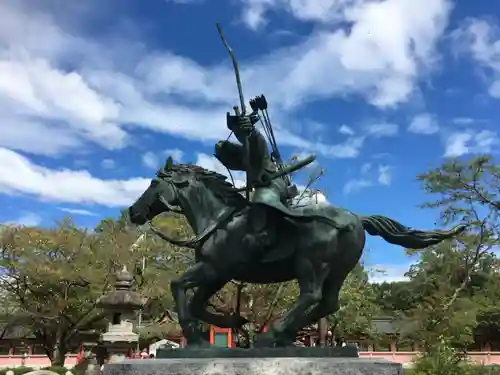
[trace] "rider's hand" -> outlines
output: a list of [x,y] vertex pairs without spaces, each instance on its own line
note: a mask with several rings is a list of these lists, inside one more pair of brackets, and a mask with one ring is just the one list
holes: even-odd
[[229,113],[227,113],[227,126],[230,130],[235,132],[240,131],[246,134],[250,134],[254,130],[254,126],[252,123],[252,119],[248,116],[240,116],[232,115]]

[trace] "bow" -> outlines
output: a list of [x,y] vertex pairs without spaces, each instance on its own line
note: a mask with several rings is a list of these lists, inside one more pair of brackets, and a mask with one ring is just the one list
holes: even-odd
[[[235,57],[234,53],[232,49],[229,45],[222,31],[222,29],[219,23],[217,23],[216,26],[221,39],[225,47],[229,54],[232,61],[239,97],[241,110],[236,106],[233,107],[234,111],[237,116],[244,116],[246,113],[246,109],[240,75],[237,61]],[[250,200],[251,181],[250,181],[248,172],[250,165],[250,158],[249,141],[247,135],[243,144],[244,150],[244,161],[246,168],[246,186],[245,190],[246,194],[246,199]]]

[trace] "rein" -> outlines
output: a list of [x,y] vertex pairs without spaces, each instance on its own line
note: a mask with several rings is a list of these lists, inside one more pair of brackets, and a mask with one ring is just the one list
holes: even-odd
[[[210,225],[198,235],[188,239],[183,239],[181,240],[173,238],[166,234],[165,234],[153,225],[152,221],[149,222],[150,230],[160,238],[176,246],[189,248],[192,249],[196,249],[202,246],[205,241],[223,224],[235,214],[238,208],[228,208],[223,212],[215,222]],[[169,204],[167,200],[162,196],[160,194],[159,199],[165,205],[168,211],[180,214],[184,214],[183,210]]]

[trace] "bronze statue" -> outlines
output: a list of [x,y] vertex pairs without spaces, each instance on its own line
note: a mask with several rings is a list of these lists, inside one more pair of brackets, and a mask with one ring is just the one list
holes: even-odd
[[[269,347],[293,345],[296,334],[300,329],[316,322],[321,318],[337,311],[339,292],[344,280],[360,259],[365,243],[365,229],[369,234],[380,236],[390,243],[416,249],[434,245],[461,232],[465,227],[459,226],[449,231],[420,231],[411,229],[389,218],[381,216],[358,216],[342,208],[329,205],[315,205],[287,208],[293,215],[287,215],[286,211],[274,210],[272,229],[287,235],[275,236],[266,249],[259,248],[258,241],[250,241],[243,245],[241,239],[248,235],[248,224],[253,206],[222,175],[195,165],[174,164],[170,157],[166,164],[160,169],[148,188],[128,210],[132,224],[143,225],[161,213],[178,206],[185,215],[196,236],[195,240],[185,241],[176,240],[159,233],[165,239],[177,245],[186,245],[195,249],[196,264],[179,277],[171,281],[171,291],[176,304],[180,324],[189,345],[205,345],[198,325],[199,320],[221,327],[238,328],[246,323],[246,318],[238,315],[225,316],[211,313],[205,309],[209,298],[232,279],[248,283],[276,283],[296,279],[300,288],[300,294],[294,306],[266,332],[261,335],[253,345]],[[196,289],[192,299],[188,302],[187,289]],[[267,227],[262,230],[268,235]]]

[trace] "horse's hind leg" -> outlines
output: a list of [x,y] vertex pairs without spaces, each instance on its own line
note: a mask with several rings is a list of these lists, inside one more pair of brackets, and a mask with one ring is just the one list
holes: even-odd
[[322,299],[322,285],[325,278],[328,273],[327,266],[319,260],[315,261],[307,258],[298,260],[297,271],[300,294],[294,306],[270,329],[259,337],[255,343],[255,347],[283,346],[292,345],[298,330],[302,327],[297,323],[303,320],[308,309]]
[[300,330],[301,328],[309,326],[318,322],[322,318],[336,312],[339,308],[339,298],[340,290],[343,284],[344,278],[339,279],[339,274],[330,273],[323,284],[322,291],[322,297],[318,304],[315,306],[297,322],[296,330]]

